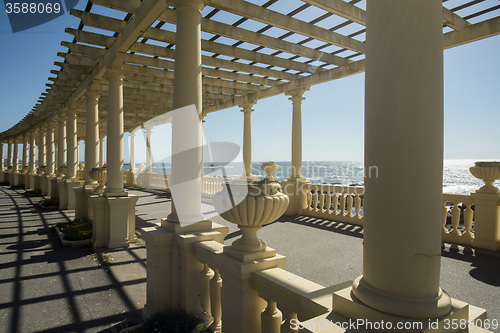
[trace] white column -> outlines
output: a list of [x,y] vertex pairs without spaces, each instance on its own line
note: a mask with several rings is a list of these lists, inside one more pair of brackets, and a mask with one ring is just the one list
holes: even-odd
[[4,167],[4,143],[2,142],[0,142],[0,171],[3,171]]
[[301,95],[310,88],[305,88],[303,89],[299,89],[286,93],[290,96],[289,100],[291,100],[293,104],[292,129],[292,138],[291,165],[292,167],[290,180],[297,179],[304,179],[302,176],[302,121],[301,110],[302,102],[305,98]]
[[46,135],[46,144],[47,148],[46,157],[47,171],[47,175],[52,176],[54,175],[54,125],[51,121],[48,125]]
[[18,171],[18,147],[17,138],[14,139],[13,148],[13,159],[12,163],[13,167],[13,173],[17,173]]
[[27,133],[26,132],[23,136],[23,151],[22,166],[22,170],[24,173],[24,169],[28,164],[28,140],[29,138]]
[[68,179],[75,180],[77,175],[78,163],[78,151],[77,128],[77,118],[76,113],[78,112],[74,109],[67,110],[67,165],[66,178]]
[[135,130],[131,132],[130,133],[130,170],[132,173],[135,169],[135,138],[136,132]]
[[106,73],[109,80],[108,108],[107,129],[107,181],[106,196],[120,196],[127,195],[123,187],[123,100],[123,82],[122,80],[124,75],[122,71],[117,69],[111,69]]
[[[39,132],[38,153],[38,167],[40,168],[40,167],[45,165],[46,167],[46,145],[45,138],[46,126],[47,125],[43,124],[40,127]],[[40,174],[42,172],[39,168],[38,173]]]
[[104,136],[101,136],[99,140],[99,167],[102,167],[104,164]]
[[12,165],[13,161],[12,160],[12,141],[13,143],[12,139],[9,139],[8,144],[7,142],[8,147],[7,162],[7,167],[13,166]]
[[146,172],[152,172],[152,159],[151,144],[151,140],[152,128],[150,127],[145,127],[146,135]]
[[62,175],[60,167],[63,166],[66,162],[66,121],[64,117],[63,116],[59,116],[58,123],[58,158],[57,162],[58,176],[64,176]]
[[85,149],[85,185],[96,183],[90,176],[90,171],[94,168],[98,167],[99,149],[99,130],[98,107],[99,96],[94,90],[86,93],[87,101],[86,128]]
[[[403,1],[379,0],[367,2],[366,80],[365,105],[365,200],[364,211],[366,223],[364,227],[364,246],[363,275],[353,283],[353,294],[363,303],[382,312],[404,317],[417,318],[436,318],[447,314],[451,308],[450,299],[440,288],[443,149],[443,67],[442,0],[407,0]],[[416,203],[424,209],[407,210],[408,203]],[[391,197],[390,210],[387,206],[387,196]]]
[[36,134],[35,131],[31,131],[29,135],[30,135],[29,140],[30,140],[29,153],[29,174],[34,174],[35,168],[35,158],[36,160],[35,151],[35,138]]
[[244,172],[244,176],[248,179],[252,179],[256,178],[251,174],[252,170],[251,166],[252,160],[252,150],[251,143],[252,145],[251,130],[251,114],[253,111],[252,107],[256,103],[250,102],[251,103],[240,105],[240,106],[244,115],[244,121],[243,144],[243,156]]
[[[202,95],[201,48],[201,11],[205,5],[203,0],[177,0],[175,4],[177,18],[176,35],[176,52],[173,100],[172,133],[172,162],[171,189],[174,198],[176,196],[174,187],[182,183],[183,200],[177,199],[172,200],[172,213],[168,216],[168,221],[193,222],[204,220],[201,209],[202,148],[203,144],[201,120],[202,116]],[[195,105],[198,116],[195,120],[184,112],[174,112],[179,108],[191,106]],[[191,151],[187,155],[181,153]]]

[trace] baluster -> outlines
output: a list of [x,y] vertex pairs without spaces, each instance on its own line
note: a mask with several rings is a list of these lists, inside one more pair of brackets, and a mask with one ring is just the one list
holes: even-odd
[[337,208],[338,210],[338,206],[339,198],[336,192],[333,192],[332,199],[332,203],[333,211],[335,215],[338,215]]
[[448,231],[446,227],[447,219],[448,212],[447,205],[448,202],[443,202],[442,213],[442,231],[444,234],[448,233]]
[[347,216],[352,217],[353,203],[353,198],[352,194],[348,193],[347,196]]
[[203,270],[200,273],[200,301],[203,312],[203,320],[208,323],[210,323],[213,321],[213,317],[211,316],[210,295],[210,280],[214,277],[214,273],[205,262]]
[[344,192],[342,192],[340,198],[340,215],[345,216],[346,202],[346,197]]
[[325,195],[323,191],[324,190],[320,190],[319,195],[319,207],[318,207],[321,212],[325,207],[324,208],[325,200]]
[[464,225],[465,229],[463,233],[464,234],[465,234],[472,237],[473,235],[471,230],[472,226],[473,220],[474,211],[472,209],[471,204],[467,204],[466,208],[464,212]]
[[317,190],[315,191],[314,192],[312,196],[313,200],[313,207],[312,205],[313,210],[316,210],[318,205],[318,195]]
[[281,311],[277,308],[277,304],[274,300],[269,300],[267,304],[268,304],[265,310],[261,316],[261,327],[263,333],[280,333],[280,329],[282,321],[282,315]]
[[312,194],[310,190],[308,190],[306,194],[307,205],[307,209],[310,210],[311,210],[312,202]]
[[453,207],[451,217],[451,219],[453,230],[450,232],[456,235],[460,236],[460,231],[459,233],[458,229],[460,218],[460,210],[457,203],[453,203]]
[[360,214],[361,208],[361,199],[359,194],[356,194],[355,199],[355,204],[354,202],[355,208],[355,217],[357,218],[361,218]]
[[330,191],[328,189],[328,192],[326,194],[326,201],[325,208],[327,213],[330,213],[331,211],[331,207],[332,195]]
[[210,288],[211,308],[213,320],[212,324],[210,325],[210,329],[214,332],[221,332],[222,325],[221,320],[222,316],[221,303],[221,295],[222,279],[218,269],[214,269],[214,276],[210,282]]
[[287,314],[287,318],[283,323],[281,329],[281,333],[291,333],[298,332],[298,323],[297,314],[292,312],[292,313]]

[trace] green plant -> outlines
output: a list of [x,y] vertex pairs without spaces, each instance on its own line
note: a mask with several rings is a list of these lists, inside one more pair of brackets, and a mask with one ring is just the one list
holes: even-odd
[[206,333],[210,332],[208,324],[201,319],[193,315],[180,310],[175,311],[170,311],[166,313],[156,314],[147,320],[142,327],[137,328],[134,332],[141,333],[158,332],[181,333]]
[[66,240],[71,241],[75,241],[89,239],[92,237],[92,221],[88,219],[76,219],[73,221],[62,223],[58,223],[57,226],[64,236],[62,237]]
[[59,198],[57,197],[52,197],[54,198],[45,199],[41,201],[41,205],[44,207],[48,207],[59,206]]

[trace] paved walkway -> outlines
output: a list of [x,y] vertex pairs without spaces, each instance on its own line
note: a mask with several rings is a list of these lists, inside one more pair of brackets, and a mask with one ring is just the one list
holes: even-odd
[[[41,197],[28,198],[23,195],[24,190],[15,190],[0,185],[0,332],[115,332],[124,321],[132,323],[140,320],[140,311],[145,304],[146,260],[146,251],[142,240],[126,249],[95,255],[91,249],[62,247],[57,239],[48,235],[47,230],[56,223],[71,220],[72,211],[41,211],[35,204]],[[287,270],[325,286],[333,285],[353,279],[362,273],[362,229],[345,224],[304,217],[291,218],[286,217],[259,230],[259,236],[287,258]],[[487,309],[490,319],[500,320],[500,258],[465,254],[447,249],[443,253],[441,286],[453,297]],[[137,207],[137,228],[156,225],[169,213],[169,199],[162,193],[129,190],[140,196]],[[230,243],[240,235],[238,228],[215,215],[211,220],[229,227],[230,231],[226,243]],[[208,214],[214,214],[213,207],[204,204],[203,209]]]

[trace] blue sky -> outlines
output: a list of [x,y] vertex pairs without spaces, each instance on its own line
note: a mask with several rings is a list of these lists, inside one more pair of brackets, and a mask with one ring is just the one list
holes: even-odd
[[[500,60],[500,36],[497,36],[444,51],[445,80],[445,159],[500,159]],[[63,59],[56,56],[57,52],[66,52],[66,48],[60,45],[61,41],[72,41],[72,36],[63,32],[65,27],[77,27],[80,20],[67,14],[53,21],[29,30],[12,34],[5,11],[0,11],[0,43],[3,47],[0,56],[0,86],[1,114],[0,131],[4,131],[14,125],[28,113],[46,88],[47,78],[52,75],[49,71],[60,69],[52,63]],[[354,76],[315,86],[305,93],[302,110],[303,116],[303,160],[363,160],[364,74]],[[252,148],[254,161],[290,161],[292,103],[282,95],[258,101],[252,114]],[[204,128],[205,136],[208,141],[227,141],[242,145],[243,115],[237,107],[208,114]],[[156,128],[153,133],[153,154],[156,160],[168,154],[170,149],[165,143],[170,133],[168,129]],[[141,140],[136,141],[137,161],[144,160]],[[83,9],[87,1],[80,1],[76,8]]]

